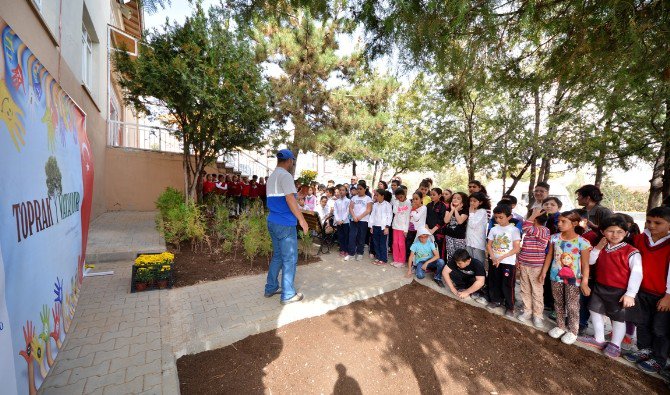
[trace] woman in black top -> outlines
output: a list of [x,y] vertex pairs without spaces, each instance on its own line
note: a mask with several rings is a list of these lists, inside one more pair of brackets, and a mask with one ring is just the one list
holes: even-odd
[[465,249],[466,243],[465,238],[466,236],[467,222],[469,211],[469,196],[462,192],[457,192],[452,195],[450,203],[450,209],[445,215],[444,220],[445,224],[444,228],[445,238],[445,262],[450,262],[455,251],[459,249]]
[[447,211],[447,206],[444,202],[444,199],[442,195],[442,190],[439,188],[433,188],[429,194],[431,202],[427,204],[426,226],[430,232],[434,236],[440,253],[440,257],[444,260],[444,234],[443,230],[444,226],[444,218]]

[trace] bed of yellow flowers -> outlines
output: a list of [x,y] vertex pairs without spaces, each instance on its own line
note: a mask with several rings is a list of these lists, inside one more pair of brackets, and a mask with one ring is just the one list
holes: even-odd
[[164,252],[160,254],[143,254],[138,256],[135,260],[134,265],[136,268],[135,281],[142,283],[151,283],[157,280],[160,289],[166,286],[163,281],[167,282],[171,277],[172,264],[174,260],[174,255],[169,252]]

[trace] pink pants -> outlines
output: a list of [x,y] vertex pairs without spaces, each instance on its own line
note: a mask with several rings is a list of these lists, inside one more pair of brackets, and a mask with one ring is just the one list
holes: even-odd
[[406,254],[405,235],[402,230],[393,229],[393,245],[392,243],[393,261],[395,262],[402,263],[406,263]]

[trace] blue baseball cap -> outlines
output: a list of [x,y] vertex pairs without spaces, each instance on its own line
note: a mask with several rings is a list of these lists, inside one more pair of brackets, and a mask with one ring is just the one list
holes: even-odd
[[278,151],[276,155],[277,159],[284,160],[291,159],[295,159],[295,158],[291,150],[287,149],[283,149],[279,151]]

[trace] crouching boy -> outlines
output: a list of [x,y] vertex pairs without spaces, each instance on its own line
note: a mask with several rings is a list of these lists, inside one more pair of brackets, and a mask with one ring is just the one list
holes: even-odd
[[[485,283],[485,271],[484,264],[480,261],[471,257],[465,249],[459,249],[454,252],[453,259],[449,261],[442,271],[442,278],[452,293],[461,299],[471,297],[476,300],[484,297],[479,292],[483,287]],[[485,298],[482,303],[487,303]]]
[[416,239],[410,248],[410,255],[408,261],[408,268],[407,277],[411,277],[412,269],[414,266],[417,279],[424,279],[426,270],[435,270],[435,275],[434,280],[437,282],[441,280],[441,273],[445,264],[443,260],[439,258],[439,252],[436,245],[433,241],[430,233],[426,228],[422,228],[417,231]]

